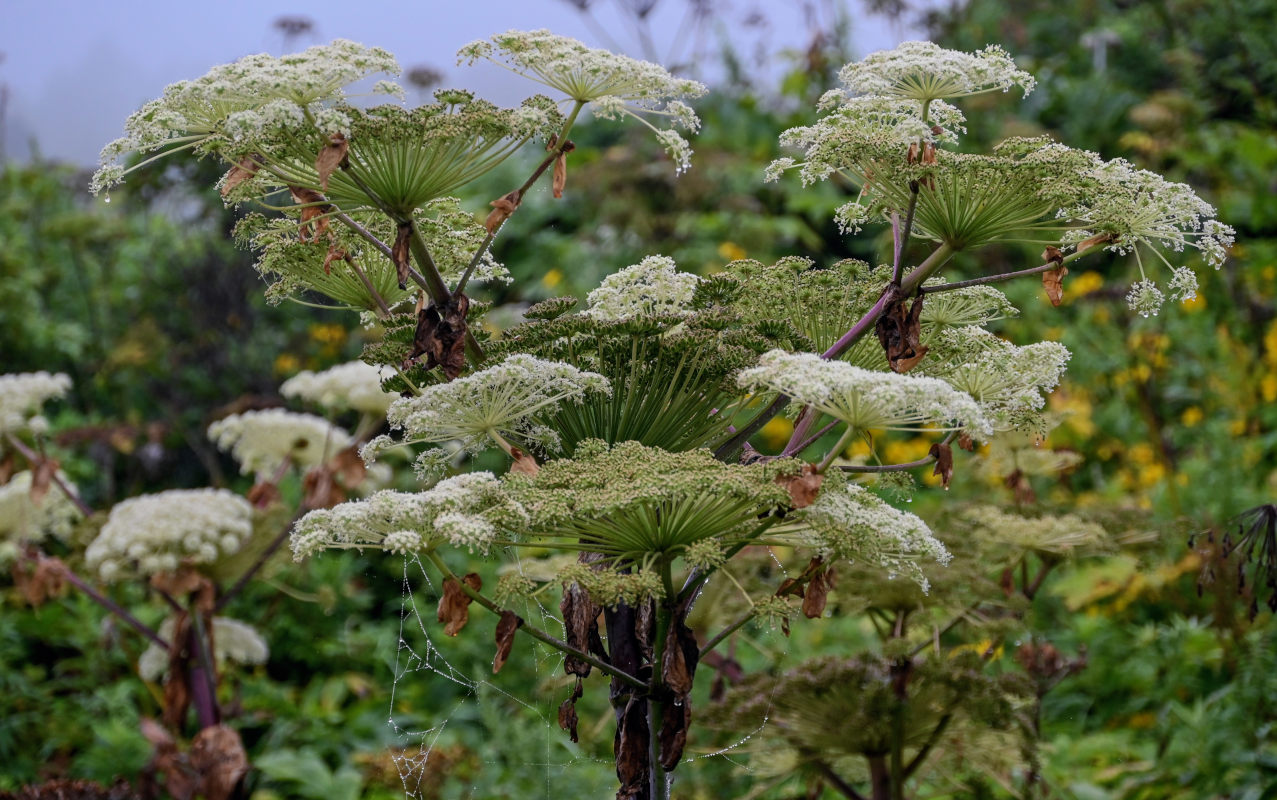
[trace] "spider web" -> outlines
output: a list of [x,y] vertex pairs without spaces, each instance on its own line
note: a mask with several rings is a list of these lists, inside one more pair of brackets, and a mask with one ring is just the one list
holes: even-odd
[[[536,680],[513,694],[470,656],[453,654],[439,646],[435,601],[441,593],[438,584],[417,555],[404,556],[401,584],[400,626],[394,659],[388,723],[397,743],[391,755],[407,798],[429,800],[437,796],[452,762],[444,748],[449,728],[475,724],[474,707],[495,699],[519,718],[503,720],[503,731],[484,731],[492,736],[476,754],[480,772],[464,797],[480,797],[486,771],[508,773],[521,786],[539,785],[546,798],[610,796],[617,786],[610,745],[614,730],[610,713],[598,726],[582,715],[580,726],[581,746],[574,745],[557,723],[557,707],[571,692],[571,679],[564,674],[562,653],[518,635],[506,669],[518,659],[531,664]],[[399,685],[406,681],[438,681],[461,693],[454,702],[430,709],[427,728],[412,721],[419,713],[406,707]],[[752,774],[754,770],[746,761],[733,757],[767,726],[771,703],[756,727],[724,747],[705,753],[684,753],[684,764],[705,759],[722,759]],[[563,619],[537,597],[520,610],[521,616],[535,618],[539,628],[562,637]],[[479,637],[491,656],[494,645],[482,616],[489,613],[472,605],[475,613],[459,637]],[[606,758],[596,757],[587,746],[596,737],[604,737]],[[587,700],[605,684],[591,676],[586,685]],[[515,558],[515,568],[523,574],[524,560]],[[778,658],[783,662],[790,655],[787,644]]]

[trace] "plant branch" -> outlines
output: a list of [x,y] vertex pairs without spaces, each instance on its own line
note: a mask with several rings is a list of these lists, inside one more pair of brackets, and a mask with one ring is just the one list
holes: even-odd
[[[414,257],[425,272],[425,276],[409,266],[409,274],[413,281],[423,288],[440,309],[451,303],[453,296],[449,291],[430,253],[416,220],[405,220],[411,227],[411,235],[409,239],[409,247]],[[467,326],[465,337],[465,349],[470,357],[476,364],[482,362],[484,355],[482,348]]]
[[910,199],[908,204],[903,232],[897,232],[895,244],[892,284],[898,286],[902,277],[903,265],[903,253],[908,244],[914,219],[920,186],[918,180],[910,181]]
[[384,299],[376,289],[362,269],[358,265],[354,258],[346,253],[344,259],[369,293],[380,311],[381,316],[386,317],[390,316],[390,310]]
[[935,727],[929,735],[927,740],[905,767],[899,777],[901,783],[908,779],[923,763],[953,718],[953,714],[950,712],[943,715]]
[[[147,626],[122,607],[95,590],[63,563],[59,562],[59,570],[66,580],[88,596],[97,603],[115,615],[146,638],[166,651],[170,650],[170,644],[160,637],[157,632]],[[36,557],[42,561],[45,557],[41,554]]]
[[727,626],[717,634],[708,640],[706,644],[700,649],[698,658],[702,659],[710,652],[735,632],[756,617],[752,609]]
[[821,438],[839,424],[839,420],[834,420],[825,426],[819,431],[812,435],[792,449],[787,446],[781,454],[781,457],[788,457],[795,456],[818,441]]
[[228,590],[219,597],[214,606],[214,613],[220,611],[235,597],[240,593],[247,584],[279,549],[288,537],[294,525],[308,509],[304,504],[292,518],[254,561],[250,567],[244,572]]
[[[850,464],[837,468],[846,473],[887,473],[902,472],[906,469],[916,469],[922,466],[936,463],[936,456],[929,455],[915,461],[907,461],[903,464]],[[948,435],[940,440],[941,445],[949,445],[959,433],[951,430]]]
[[[90,516],[95,512],[78,495],[74,493],[54,469],[51,480],[84,517]],[[7,433],[6,438],[10,443],[29,463],[32,468],[38,463],[46,459],[34,451],[12,433]]]
[[812,763],[825,779],[838,791],[851,800],[867,800],[864,796],[857,791],[843,779],[835,773],[831,767],[826,763],[822,761],[813,761]]
[[[646,691],[649,687],[645,682],[586,652],[577,649],[554,636],[525,623],[518,630],[564,653],[568,654],[633,687]],[[424,554],[438,570],[448,579],[455,580],[463,592],[472,600],[498,616],[504,611],[498,604],[473,589],[453,572],[436,552],[430,551]]]
[[919,293],[931,294],[965,288],[970,286],[983,285],[1001,282],[1020,277],[1043,273],[1075,260],[1090,251],[1088,250],[1071,253],[1058,262],[1052,261],[1036,267],[1015,271],[954,282],[930,287],[920,288]]

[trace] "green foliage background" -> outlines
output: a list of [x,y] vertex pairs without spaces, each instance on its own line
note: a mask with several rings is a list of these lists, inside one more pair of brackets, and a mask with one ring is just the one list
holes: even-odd
[[[1076,449],[1086,460],[1068,476],[1034,485],[1046,509],[1132,509],[1163,536],[1140,560],[1103,559],[1073,566],[1034,606],[1042,635],[1068,653],[1086,652],[1089,666],[1048,696],[1044,719],[1046,776],[1062,798],[1277,797],[1277,641],[1267,612],[1252,622],[1228,591],[1199,599],[1194,587],[1200,563],[1186,536],[1277,496],[1277,113],[1276,6],[1265,0],[1093,0],[1068,6],[1039,0],[975,0],[926,14],[933,39],[955,49],[1002,43],[1041,83],[1024,104],[993,95],[968,110],[977,143],[1040,132],[1193,183],[1239,232],[1226,270],[1203,276],[1201,299],[1147,320],[1133,317],[1122,300],[1130,265],[1115,259],[1069,275],[1064,306],[1053,310],[1036,285],[1011,284],[1010,293],[1025,314],[1002,330],[1013,339],[1058,338],[1074,352],[1066,383],[1051,403],[1065,417],[1047,446]],[[63,466],[97,508],[142,491],[211,484],[247,488],[232,466],[206,443],[202,431],[217,407],[268,402],[288,374],[353,358],[362,343],[355,319],[322,309],[266,306],[249,258],[228,244],[230,220],[211,191],[215,167],[189,164],[146,176],[108,206],[87,198],[83,173],[41,162],[0,171],[0,354],[4,373],[44,369],[72,374],[75,392],[51,417]],[[761,184],[779,130],[814,119],[814,100],[830,83],[829,70],[797,68],[781,97],[761,95],[737,80],[697,105],[704,120],[692,171],[678,177],[644,136],[602,123],[581,126],[562,202],[538,190],[505,230],[495,251],[516,281],[490,300],[515,304],[590,289],[602,276],[654,252],[672,255],[684,269],[711,272],[732,259],[807,255],[825,264],[847,256],[883,261],[888,241],[881,230],[852,241],[838,235],[831,216],[841,197],[835,185]],[[229,676],[227,701],[258,770],[250,783],[257,797],[400,797],[404,787],[389,754],[408,743],[388,725],[392,670],[400,651],[403,561],[354,555],[280,566],[229,609],[265,631],[273,651],[267,666]],[[142,644],[77,594],[32,611],[7,586],[0,626],[0,790],[62,774],[104,781],[138,774],[150,754],[136,721],[159,713],[159,689],[134,673]],[[547,667],[548,655],[520,647],[502,674],[480,690],[423,671],[395,686],[394,721],[405,729],[441,728],[421,792],[428,797],[542,797],[570,786],[574,796],[604,796],[611,786],[609,708],[582,708],[583,743],[574,747],[552,722],[567,681]],[[752,632],[747,667],[781,666],[865,635],[842,618],[796,626],[792,640],[765,629]],[[761,775],[711,757],[680,771],[681,797],[744,796]],[[455,640],[431,637],[461,676],[482,676],[491,664],[486,620]],[[484,179],[465,202],[476,211],[520,181],[534,153]],[[1001,797],[1005,790],[976,776],[935,777],[933,797]],[[1004,488],[961,473],[947,499],[1010,499]],[[1037,254],[1006,249],[990,254],[987,270],[1036,265]],[[1083,37],[1101,29],[1114,35],[1102,72]],[[934,509],[941,492],[924,487],[917,504]],[[419,585],[418,606],[433,609],[433,590]],[[159,612],[137,589],[130,607]],[[426,645],[410,628],[407,645]]]

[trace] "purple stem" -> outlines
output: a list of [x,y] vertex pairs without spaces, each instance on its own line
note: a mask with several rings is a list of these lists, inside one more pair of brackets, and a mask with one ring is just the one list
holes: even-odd
[[64,564],[61,568],[62,573],[70,583],[83,592],[100,605],[123,620],[128,625],[161,648],[167,651],[170,647],[169,643],[163,640],[155,631],[138,620],[131,614],[113,601],[99,593],[73,572]]

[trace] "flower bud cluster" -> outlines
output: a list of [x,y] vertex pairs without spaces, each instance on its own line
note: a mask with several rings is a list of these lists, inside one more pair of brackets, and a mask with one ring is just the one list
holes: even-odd
[[[213,617],[212,622],[213,655],[217,665],[221,667],[228,663],[247,665],[265,664],[269,655],[269,645],[256,629],[246,623],[227,617]],[[170,654],[152,642],[139,658],[138,665],[139,673],[144,680],[159,681],[168,671]],[[175,627],[173,617],[164,620],[159,629],[159,636],[166,641],[172,642]]]
[[279,391],[285,397],[298,398],[321,406],[331,411],[353,410],[377,416],[384,416],[397,395],[384,391],[381,386],[381,376],[378,368],[358,360],[339,365],[318,373],[307,370],[297,374],[283,383]]
[[639,316],[653,316],[662,314],[683,315],[692,313],[692,300],[702,279],[693,273],[679,272],[673,259],[665,256],[647,256],[638,264],[627,267],[605,277],[599,286],[588,294],[585,315],[596,319],[612,321],[627,319]]
[[71,387],[71,379],[66,374],[41,372],[0,375],[0,434],[32,429],[41,433],[47,425],[39,413],[41,406],[49,400],[64,397]]
[[349,433],[317,416],[278,409],[268,409],[230,415],[210,425],[207,434],[221,451],[229,451],[241,467],[242,473],[270,476],[288,460],[300,469],[308,469],[323,463],[340,451],[351,446],[353,441]]
[[[38,543],[48,536],[64,541],[69,540],[76,522],[82,517],[75,504],[57,487],[51,487],[38,504],[32,501],[30,493],[33,478],[31,471],[23,471],[15,474],[0,487],[0,566],[15,557],[22,543]],[[75,490],[60,471],[58,475],[69,488]]]

